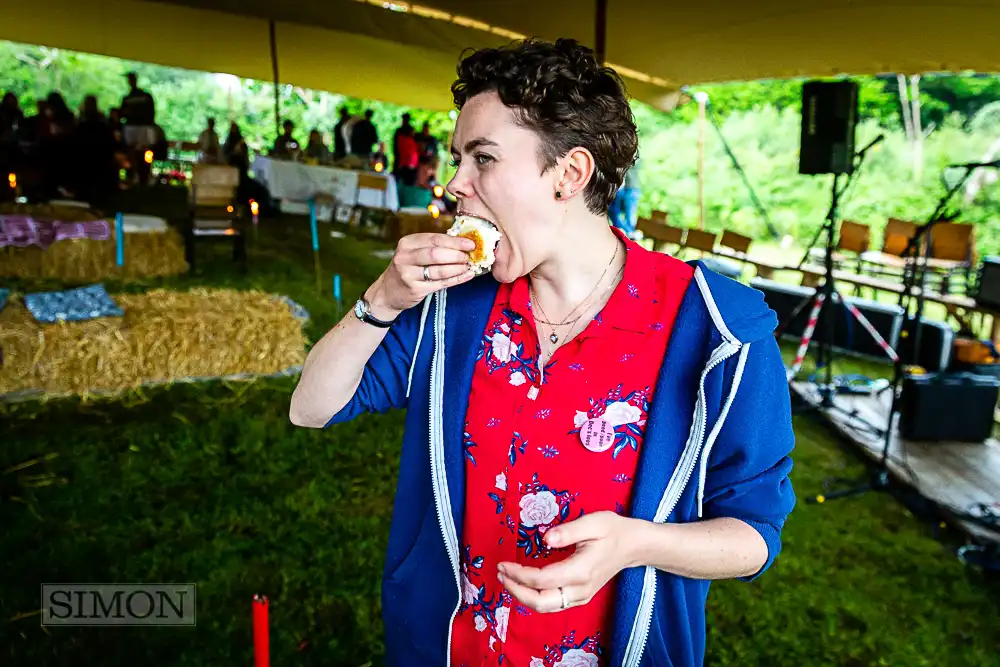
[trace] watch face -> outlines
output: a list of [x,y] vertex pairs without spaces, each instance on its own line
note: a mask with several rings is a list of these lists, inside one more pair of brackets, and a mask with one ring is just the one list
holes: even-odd
[[363,300],[359,299],[356,303],[354,309],[355,314],[359,319],[363,319],[367,313],[366,305]]

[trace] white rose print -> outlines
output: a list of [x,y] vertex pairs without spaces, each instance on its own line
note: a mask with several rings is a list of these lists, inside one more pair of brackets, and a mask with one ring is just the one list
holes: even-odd
[[478,598],[478,589],[470,580],[464,572],[461,574],[463,597],[463,602],[470,605],[475,603]]
[[523,373],[519,371],[510,374],[509,381],[510,385],[515,386],[519,386],[523,385],[527,381]]
[[504,471],[496,476],[496,488],[506,491],[507,489],[507,480]]
[[510,607],[505,606],[496,611],[496,618],[497,624],[496,633],[501,642],[506,642],[507,627],[509,619]]
[[588,413],[581,411],[576,411],[574,418],[574,427],[579,429],[589,420]]
[[475,618],[475,627],[478,632],[483,632],[487,627],[487,623],[483,617],[478,614]]
[[511,349],[512,345],[511,340],[507,335],[499,332],[493,334],[492,339],[492,356],[501,363],[505,363],[509,361],[511,354]]
[[642,416],[641,409],[628,403],[619,401],[608,405],[602,418],[609,422],[613,426],[617,427],[626,424],[633,423],[639,420]]
[[582,649],[574,648],[566,652],[562,657],[559,662],[555,663],[555,667],[597,667],[598,663],[597,655],[583,651]]
[[520,520],[523,525],[529,528],[548,524],[553,521],[560,511],[554,495],[548,491],[541,491],[534,494],[527,494],[521,498],[519,505],[521,509]]

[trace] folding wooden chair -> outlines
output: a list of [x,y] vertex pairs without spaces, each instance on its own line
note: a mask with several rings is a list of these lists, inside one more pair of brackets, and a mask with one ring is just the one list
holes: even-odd
[[[384,176],[365,172],[361,172],[358,176],[358,182],[352,216],[352,220],[356,213],[359,226],[363,226],[366,224],[368,211],[375,209],[385,210],[387,206],[388,176]],[[381,202],[379,206],[371,206],[361,203],[361,194],[362,190],[373,190],[381,193]]]
[[947,222],[935,225],[930,231],[930,255],[932,259],[960,263],[952,269],[945,269],[942,281],[942,293],[948,293],[951,275],[955,271],[963,271],[967,290],[971,282],[970,268],[977,263],[975,247],[975,239],[974,226],[966,223]]
[[684,229],[670,226],[664,223],[650,219],[642,218],[637,221],[637,230],[641,232],[644,238],[648,238],[652,240],[654,250],[663,251],[667,244],[673,244],[679,247],[683,246],[684,240]]
[[190,196],[190,223],[186,236],[186,253],[188,262],[193,270],[195,263],[195,240],[203,239],[227,240],[233,242],[233,260],[241,263],[244,271],[246,267],[245,239],[239,224],[239,205],[237,201],[237,191],[239,183],[239,172],[236,166],[197,164],[193,166]]
[[910,241],[916,234],[917,227],[916,223],[890,218],[887,222],[883,235],[883,240],[882,253],[901,257],[905,251]]
[[720,249],[727,249],[732,252],[719,253],[725,256],[737,258],[745,258],[748,254],[750,245],[752,242],[752,238],[730,231],[725,231],[719,241],[719,245]]
[[715,252],[716,236],[714,233],[708,232],[702,230],[688,229],[686,234],[684,247],[696,250],[701,251],[702,255]]
[[668,212],[660,210],[653,210],[651,216],[651,220],[663,224],[667,224],[668,220]]

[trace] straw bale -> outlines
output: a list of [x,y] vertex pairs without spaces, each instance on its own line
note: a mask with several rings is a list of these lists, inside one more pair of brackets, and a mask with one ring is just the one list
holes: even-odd
[[301,323],[293,314],[291,307],[277,296],[257,291],[246,292],[218,289],[199,289],[184,293],[158,289],[142,294],[121,294],[114,297],[126,312],[123,317],[43,325],[35,322],[19,298],[0,312],[0,346],[3,352],[3,364],[0,368],[0,396],[37,391],[50,395],[119,392],[146,385],[218,377],[272,375],[302,366],[306,342]]
[[[124,266],[120,270],[116,262],[115,230],[113,220],[109,219],[111,234],[108,240],[80,239],[66,239],[58,241],[45,249],[36,246],[0,248],[0,277],[9,277],[43,279],[48,278],[71,282],[95,282],[110,278],[134,279],[177,275],[189,271],[185,255],[183,237],[174,229],[169,227],[165,233],[138,233],[126,235],[124,246]],[[98,213],[92,210],[68,206],[7,204],[0,206],[0,214],[30,215],[40,220],[58,220],[68,222],[80,222],[103,219]]]

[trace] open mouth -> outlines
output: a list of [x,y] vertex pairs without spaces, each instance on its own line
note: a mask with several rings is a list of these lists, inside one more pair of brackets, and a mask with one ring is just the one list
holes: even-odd
[[494,223],[485,219],[459,211],[454,224],[447,233],[452,236],[468,238],[475,243],[475,248],[468,253],[470,265],[477,275],[481,275],[489,271],[496,259],[495,250],[501,238],[502,234]]

